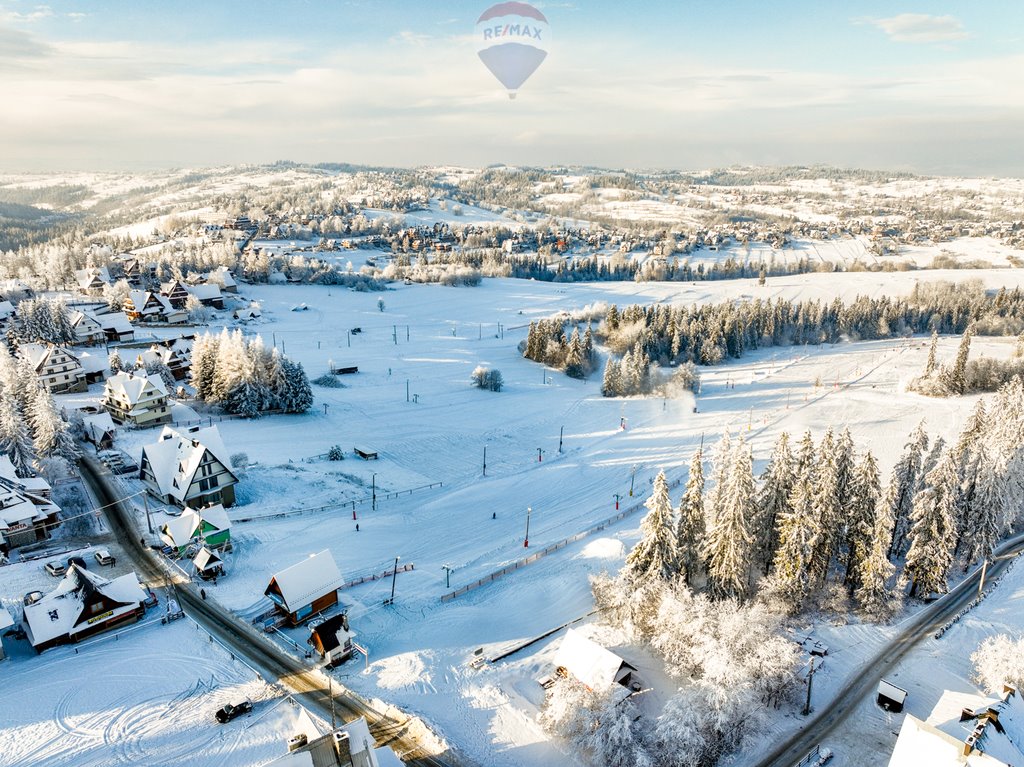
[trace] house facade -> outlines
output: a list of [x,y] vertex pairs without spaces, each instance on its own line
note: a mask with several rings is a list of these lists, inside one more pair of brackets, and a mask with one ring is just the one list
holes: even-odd
[[216,504],[211,506],[199,509],[186,508],[180,516],[172,519],[160,527],[160,538],[168,546],[175,550],[179,556],[185,555],[190,545],[195,544],[204,546],[210,549],[218,549],[228,547],[230,543],[230,521],[222,504]]
[[170,423],[172,418],[166,386],[158,375],[141,375],[122,371],[107,379],[101,403],[112,419],[119,424],[127,423],[139,427],[149,427]]
[[229,468],[228,456],[216,426],[190,429],[181,433],[165,425],[157,442],[143,447],[140,465],[140,477],[150,494],[163,502],[182,507],[189,506],[196,508],[220,503],[226,507],[233,505],[235,499],[234,486],[239,480]]
[[19,353],[31,363],[37,376],[51,393],[85,392],[87,388],[84,371],[78,358],[65,348],[51,344],[26,343],[19,346]]
[[185,322],[187,318],[186,312],[182,309],[175,308],[167,297],[154,292],[139,290],[131,290],[122,308],[131,322],[155,322],[171,324],[180,324]]
[[337,591],[343,583],[338,568],[329,550],[323,550],[273,576],[265,592],[290,625],[296,626],[338,603]]
[[93,316],[81,311],[73,311],[70,316],[70,320],[75,333],[77,344],[86,345],[91,345],[102,344],[107,339],[104,330],[100,324]]
[[19,478],[12,463],[6,455],[0,455],[0,551],[7,553],[16,548],[48,538],[51,530],[58,526],[59,507],[50,500],[51,491],[49,483],[41,477]]

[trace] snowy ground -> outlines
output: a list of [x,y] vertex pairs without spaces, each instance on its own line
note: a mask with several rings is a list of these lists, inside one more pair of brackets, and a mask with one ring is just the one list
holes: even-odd
[[[3,694],[0,706],[0,762],[4,767],[148,765],[259,765],[286,752],[286,739],[305,728],[307,713],[279,691],[264,682],[187,619],[162,626],[156,608],[143,624],[73,647],[56,648],[37,656],[21,642],[12,659],[2,664]],[[250,697],[254,704],[254,713],[225,725],[216,724],[213,712],[236,696]]]
[[[559,634],[480,671],[466,666],[479,647],[487,657],[587,614],[593,608],[586,575],[617,568],[638,534],[640,513],[447,604],[444,565],[452,567],[452,590],[612,516],[617,493],[624,507],[643,500],[657,470],[679,479],[700,439],[712,444],[726,428],[752,441],[759,471],[778,432],[850,427],[858,448],[871,447],[886,473],[922,416],[932,434],[952,439],[977,398],[933,400],[904,392],[905,383],[924,368],[927,339],[762,350],[729,364],[704,371],[698,399],[604,399],[599,394],[599,374],[582,383],[523,359],[515,348],[530,320],[595,303],[716,302],[754,296],[805,299],[908,293],[916,281],[981,279],[989,287],[1024,283],[1021,270],[814,275],[771,279],[761,288],[752,280],[709,283],[605,283],[564,286],[516,280],[487,280],[477,289],[414,285],[371,294],[314,286],[243,286],[243,294],[262,303],[265,320],[248,328],[303,363],[312,379],[336,365],[359,365],[359,374],[340,377],[346,389],[314,388],[316,402],[310,414],[219,423],[229,453],[246,452],[251,462],[242,479],[234,519],[328,505],[333,508],[292,517],[235,524],[228,576],[207,592],[242,615],[255,615],[267,605],[262,592],[273,573],[323,548],[330,548],[346,578],[381,572],[399,556],[416,570],[398,575],[395,605],[385,606],[391,579],[374,581],[341,592],[359,642],[370,649],[369,672],[352,662],[336,672],[348,685],[419,714],[476,762],[497,767],[572,763],[533,723],[540,694],[535,679],[548,672]],[[815,685],[823,700],[891,630],[854,625],[810,628],[836,650]],[[633,646],[620,651],[645,672],[661,698],[671,693],[671,681],[660,676],[656,661]],[[498,394],[470,388],[469,373],[480,363],[503,372],[507,388]],[[121,431],[118,445],[136,457],[156,431]],[[1007,355],[1010,339],[976,339],[973,354]],[[347,452],[343,463],[315,458],[337,443]],[[380,460],[367,462],[350,457],[353,446],[378,451]],[[940,360],[952,358],[959,339],[947,338],[940,344]],[[357,504],[357,521],[346,501],[368,499],[375,486],[379,502]],[[392,498],[386,494],[439,482],[444,485]],[[89,395],[69,395],[68,404],[81,404],[99,395],[95,386]],[[523,547],[528,507],[532,508],[529,550]],[[297,629],[288,635],[301,647],[307,634]],[[602,633],[600,641],[617,648],[621,639]],[[193,413],[181,406],[175,416],[188,419]]]

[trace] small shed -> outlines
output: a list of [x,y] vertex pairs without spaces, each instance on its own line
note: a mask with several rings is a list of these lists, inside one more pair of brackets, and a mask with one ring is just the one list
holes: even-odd
[[620,657],[572,629],[568,629],[556,654],[554,662],[556,669],[562,668],[591,690],[598,693],[603,693],[615,684],[629,689],[634,681],[633,675],[636,669]]
[[194,566],[199,577],[205,580],[215,579],[225,574],[222,558],[215,552],[205,545],[201,547],[192,560]]
[[330,666],[339,664],[350,657],[354,651],[352,640],[356,635],[350,628],[347,613],[331,617],[316,625],[310,627],[310,637],[307,641]]
[[883,679],[878,686],[876,703],[885,710],[894,713],[902,712],[907,695],[907,691],[892,684]]
[[334,559],[329,550],[324,550],[274,575],[264,594],[270,598],[291,625],[296,626],[338,603],[337,590],[342,586],[342,579]]

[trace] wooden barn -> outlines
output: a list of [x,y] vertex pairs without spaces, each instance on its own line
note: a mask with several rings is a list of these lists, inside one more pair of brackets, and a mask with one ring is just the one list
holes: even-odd
[[264,594],[270,598],[291,626],[296,626],[338,603],[337,589],[342,585],[341,576],[333,557],[328,550],[324,550],[274,575]]

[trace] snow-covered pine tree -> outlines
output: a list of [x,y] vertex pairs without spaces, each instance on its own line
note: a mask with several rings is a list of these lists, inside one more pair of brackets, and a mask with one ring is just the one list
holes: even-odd
[[715,523],[722,509],[722,500],[727,478],[731,472],[731,463],[733,452],[730,434],[726,430],[714,449],[712,459],[711,490],[707,492],[704,507],[706,522],[705,528],[709,530]]
[[755,527],[755,537],[756,555],[760,559],[764,575],[769,573],[778,545],[778,522],[784,514],[790,512],[789,501],[795,480],[789,434],[784,431],[776,441],[771,457],[761,476],[761,484],[758,500],[758,515]]
[[729,473],[725,480],[725,487],[718,500],[720,505],[713,524],[709,527],[703,551],[707,566],[708,579],[713,592],[720,597],[743,598],[748,591],[751,565],[751,556],[753,540],[749,530],[752,519],[756,512],[755,485],[752,470],[752,453],[741,437],[733,450]]
[[211,397],[213,377],[216,369],[216,360],[218,340],[208,332],[194,338],[191,359],[191,382],[199,399],[208,401]]
[[0,396],[0,452],[9,456],[18,477],[26,478],[34,475],[33,466],[37,458],[29,431],[23,419],[18,402],[12,395],[5,391]]
[[688,585],[692,585],[695,578],[702,569],[703,559],[701,552],[706,531],[703,501],[704,485],[702,448],[698,448],[691,459],[687,483],[678,508],[676,538],[680,575]]
[[302,365],[283,356],[282,365],[286,387],[282,392],[278,392],[276,397],[282,410],[286,413],[304,413],[313,405],[313,396],[311,387]]
[[811,562],[821,534],[819,523],[820,517],[815,506],[814,488],[806,471],[796,479],[788,504],[789,510],[779,518],[779,542],[774,563],[773,578],[780,595],[791,609],[799,606],[808,594],[811,577]]
[[619,362],[613,356],[609,355],[605,368],[602,384],[602,395],[605,397],[611,397],[620,396],[621,392],[621,374]]
[[209,402],[222,403],[243,379],[246,365],[246,358],[243,338],[240,331],[230,332],[225,328],[218,338],[215,366],[210,389]]
[[636,366],[633,361],[633,352],[630,348],[625,353],[619,362],[619,373],[620,391],[623,396],[628,396],[637,394],[639,390],[640,382],[637,376]]
[[583,343],[580,336],[578,327],[574,327],[568,346],[565,361],[565,373],[570,377],[581,379],[585,378],[586,374]]
[[965,552],[965,559],[967,563],[989,560],[1002,533],[1001,524],[1004,517],[1002,483],[998,472],[982,447],[979,454],[979,459],[977,488],[967,513],[962,520],[963,528],[961,532],[962,548]]
[[929,353],[924,372],[924,376],[927,377],[931,376],[935,371],[937,364],[936,356],[937,354],[937,347],[939,338],[937,329],[933,329]]
[[639,726],[636,722],[640,717],[633,702],[628,699],[623,700],[613,694],[609,693],[601,697],[593,713],[594,725],[588,728],[578,744],[583,753],[588,754],[593,765],[629,765],[633,767],[652,767],[654,763],[648,754],[641,735],[637,730]]
[[883,502],[887,505],[894,522],[888,554],[890,558],[901,555],[905,550],[906,540],[910,525],[910,517],[924,452],[929,444],[923,421],[913,432],[905,446],[903,454],[892,470],[890,481]]
[[833,432],[829,428],[820,443],[817,462],[817,480],[814,486],[814,497],[813,501],[818,520],[819,533],[811,563],[811,577],[813,582],[822,583],[826,581],[837,544],[842,538],[843,515],[840,496],[837,457],[837,447]]
[[[866,450],[852,478],[850,493],[846,507],[847,511],[846,536],[846,569],[844,581],[851,591],[857,588],[859,574],[864,570],[865,564],[871,553],[877,510],[881,496],[881,486],[877,463],[870,450]],[[884,542],[886,551],[888,547],[888,538]]]
[[916,494],[911,515],[910,545],[905,562],[905,575],[912,583],[910,596],[944,593],[947,589],[946,581],[949,570],[952,564],[955,545],[955,493],[959,481],[954,463],[946,457],[926,478],[925,487]]
[[666,478],[664,472],[660,471],[655,479],[651,496],[644,502],[648,512],[640,523],[642,537],[627,556],[621,576],[634,587],[658,580],[669,582],[675,578],[679,571],[679,554],[676,540],[675,521]]
[[78,459],[79,452],[67,424],[61,417],[51,394],[42,384],[37,384],[33,392],[28,414],[28,421],[32,431],[34,449],[38,459],[58,456],[72,462]]
[[797,477],[805,477],[813,484],[816,479],[816,467],[817,453],[812,436],[809,430],[804,433],[798,445],[795,459],[794,474]]
[[901,594],[898,589],[891,589],[888,584],[895,571],[895,566],[889,561],[888,552],[894,522],[889,506],[882,502],[877,505],[869,547],[867,556],[859,562],[856,577],[858,585],[855,591],[855,597],[862,612],[867,616],[876,620],[885,621],[892,617],[899,609],[901,602]]
[[966,370],[974,328],[973,323],[966,328],[961,339],[956,359],[952,367],[943,368],[942,381],[949,392],[960,395],[965,394],[967,385]]
[[122,371],[123,365],[118,349],[113,349],[108,356],[108,368],[112,374],[116,374]]
[[586,376],[595,368],[595,352],[594,348],[592,327],[589,323],[583,338],[583,353],[585,372]]

